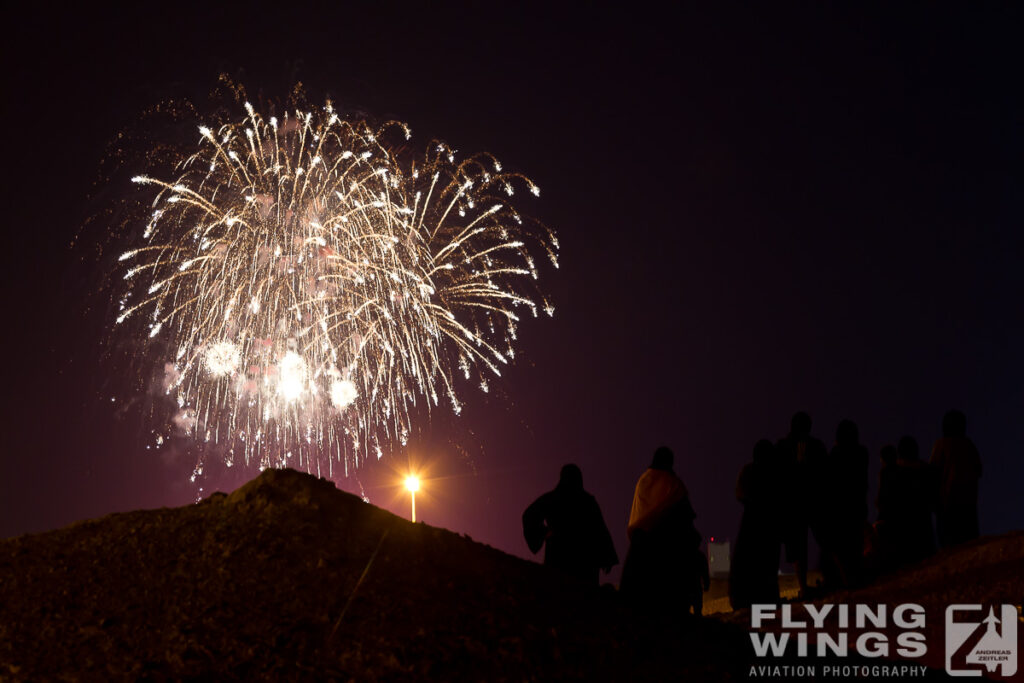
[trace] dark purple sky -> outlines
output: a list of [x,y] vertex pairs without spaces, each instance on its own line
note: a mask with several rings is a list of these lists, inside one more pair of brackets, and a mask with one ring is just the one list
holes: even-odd
[[[945,409],[961,407],[984,460],[980,522],[986,533],[1024,527],[1021,414],[1024,410],[1024,308],[1021,304],[1024,208],[1024,105],[1020,83],[1022,12],[1009,3],[949,12],[933,7],[782,10],[751,7],[718,10],[518,8],[514,3],[433,14],[380,8],[355,14],[331,10],[170,10],[7,13],[4,57],[5,354],[8,374],[0,500],[0,537],[42,530],[113,511],[188,503],[198,492],[186,479],[195,458],[144,450],[147,425],[117,407],[127,400],[98,360],[106,309],[91,292],[99,274],[88,252],[69,249],[70,239],[99,204],[134,188],[107,188],[97,200],[88,198],[107,144],[146,107],[171,97],[204,95],[222,70],[233,72],[252,90],[283,96],[298,77],[316,98],[328,94],[345,107],[408,121],[421,145],[436,135],[464,152],[488,150],[544,188],[533,213],[560,232],[563,268],[541,276],[557,307],[556,317],[522,325],[519,360],[489,396],[467,387],[460,420],[425,422],[404,457],[430,462],[436,478],[417,502],[421,518],[524,556],[520,512],[553,485],[562,463],[577,462],[603,509],[622,557],[632,487],[660,443],[673,447],[706,536],[733,537],[741,514],[732,489],[756,439],[781,437],[797,408],[812,413],[816,434],[830,444],[840,418],[854,418],[876,464],[879,447],[911,433],[928,452]],[[338,484],[405,515],[408,501],[389,489],[392,462],[383,461]],[[254,473],[236,470],[203,485],[227,490]]]

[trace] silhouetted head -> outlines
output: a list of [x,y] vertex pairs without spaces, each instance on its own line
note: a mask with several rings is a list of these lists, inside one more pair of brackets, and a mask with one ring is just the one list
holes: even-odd
[[658,470],[670,470],[673,468],[674,460],[674,454],[668,447],[662,446],[655,451],[650,468]]
[[753,452],[753,461],[756,463],[767,463],[771,461],[774,453],[774,446],[770,440],[762,439],[755,444]]
[[811,431],[812,421],[808,413],[801,411],[794,414],[791,419],[791,427],[790,434],[794,437],[808,437]]
[[560,479],[557,488],[561,490],[570,491],[583,491],[582,471],[576,464],[567,464],[562,467],[560,474]]
[[910,436],[904,436],[899,440],[897,448],[899,459],[908,461],[917,460],[919,456],[919,447],[916,439]]
[[859,441],[859,431],[857,425],[851,420],[844,419],[838,425],[836,433],[836,440],[837,444],[853,445],[857,445]]
[[690,545],[695,549],[699,549],[702,542],[703,538],[699,532],[695,527],[691,527],[688,533]]
[[892,445],[886,445],[881,450],[880,455],[883,466],[890,466],[895,465],[897,458],[897,448]]
[[942,424],[943,436],[950,437],[958,437],[965,436],[966,432],[966,417],[964,413],[958,410],[950,410],[943,416]]

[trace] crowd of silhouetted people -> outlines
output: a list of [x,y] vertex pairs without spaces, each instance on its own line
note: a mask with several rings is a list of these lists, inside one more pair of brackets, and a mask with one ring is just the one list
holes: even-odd
[[911,436],[902,437],[896,446],[882,447],[876,522],[869,525],[868,486],[869,453],[860,443],[857,425],[849,420],[840,421],[831,450],[811,434],[811,417],[802,411],[793,416],[789,433],[774,444],[765,439],[754,445],[753,460],[741,470],[735,495],[744,508],[730,573],[730,599],[734,608],[779,601],[778,573],[780,556],[794,567],[801,597],[807,595],[808,537],[813,537],[818,547],[821,584],[813,588],[819,593],[861,587],[879,574],[923,560],[936,551],[936,531],[941,548],[955,545],[979,536],[977,504],[981,463],[976,447],[966,435],[966,416],[955,409],[943,417],[942,435],[933,446],[929,463],[921,460],[917,441]]
[[[735,495],[744,508],[731,565],[728,594],[734,609],[780,601],[779,570],[782,561],[793,566],[802,600],[810,594],[861,587],[880,573],[923,560],[940,548],[958,544],[979,536],[977,504],[981,462],[976,447],[966,435],[966,416],[956,410],[947,412],[942,422],[942,437],[935,442],[928,462],[921,460],[917,441],[908,435],[881,449],[876,522],[869,523],[868,483],[869,451],[860,443],[858,426],[850,420],[840,421],[831,450],[812,434],[812,420],[806,412],[795,413],[787,435],[775,442],[762,439],[754,445],[752,461],[740,470]],[[661,610],[680,610],[701,615],[704,593],[710,586],[708,564],[687,488],[675,472],[673,451],[661,446],[636,485],[627,528],[630,543],[622,571],[620,591],[642,605]],[[532,553],[545,548],[544,564],[596,587],[600,569],[607,573],[620,561],[596,499],[584,489],[581,468],[571,464],[563,466],[557,487],[532,503],[523,514],[524,535]],[[819,548],[820,585],[808,587],[809,536]]]

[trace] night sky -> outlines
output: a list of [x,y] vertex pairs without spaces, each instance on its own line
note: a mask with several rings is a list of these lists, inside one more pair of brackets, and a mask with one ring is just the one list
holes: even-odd
[[979,516],[985,534],[1024,527],[1022,441],[1024,308],[1020,300],[1024,251],[1024,105],[1020,77],[1024,15],[1009,3],[964,3],[955,13],[922,3],[907,9],[737,6],[693,11],[628,5],[606,10],[489,3],[474,9],[406,9],[388,4],[358,11],[279,4],[273,10],[228,10],[210,5],[193,12],[174,5],[118,10],[8,11],[4,23],[4,356],[7,362],[0,498],[0,537],[40,531],[115,511],[185,504],[216,489],[231,490],[256,472],[210,466],[201,491],[187,479],[197,459],[187,448],[145,449],[153,426],[139,422],[120,378],[99,358],[111,321],[109,303],[95,294],[102,272],[91,245],[104,237],[87,219],[113,198],[130,196],[136,186],[95,186],[107,145],[144,110],[171,97],[201,101],[223,70],[257,93],[282,97],[301,79],[315,103],[328,96],[348,110],[407,121],[419,146],[437,136],[463,152],[487,151],[540,184],[542,196],[524,207],[560,234],[561,270],[542,269],[541,282],[557,307],[555,317],[523,322],[516,361],[488,395],[464,385],[462,416],[425,418],[410,445],[337,484],[405,516],[409,501],[394,485],[410,460],[432,476],[416,503],[419,518],[526,557],[519,515],[535,497],[554,486],[561,465],[575,461],[602,508],[622,558],[632,489],[659,444],[672,447],[705,536],[735,537],[741,510],[734,497],[735,480],[757,439],[783,437],[795,410],[809,411],[816,435],[830,445],[840,418],[855,419],[872,457],[872,502],[880,447],[913,434],[927,457],[946,409],[961,408],[984,462]]

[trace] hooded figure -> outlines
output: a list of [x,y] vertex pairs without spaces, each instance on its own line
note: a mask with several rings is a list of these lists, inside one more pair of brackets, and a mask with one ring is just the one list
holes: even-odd
[[581,469],[573,464],[567,464],[561,470],[559,482],[555,489],[542,495],[524,511],[522,519],[524,535],[531,552],[536,553],[545,546],[544,564],[592,585],[598,585],[598,570],[603,569],[607,574],[619,560],[596,498],[584,490]]
[[695,606],[692,598],[695,588],[702,580],[694,559],[702,538],[693,525],[695,516],[686,487],[672,469],[674,457],[671,450],[662,446],[655,453],[651,466],[640,478],[636,486],[628,528],[631,543],[624,566],[620,589],[646,606],[688,612],[691,606]]
[[668,448],[662,447],[656,451],[650,468],[646,470],[637,483],[627,530],[630,540],[638,528],[645,532],[650,532],[665,514],[676,504],[688,499],[688,490],[672,469],[674,456]]

